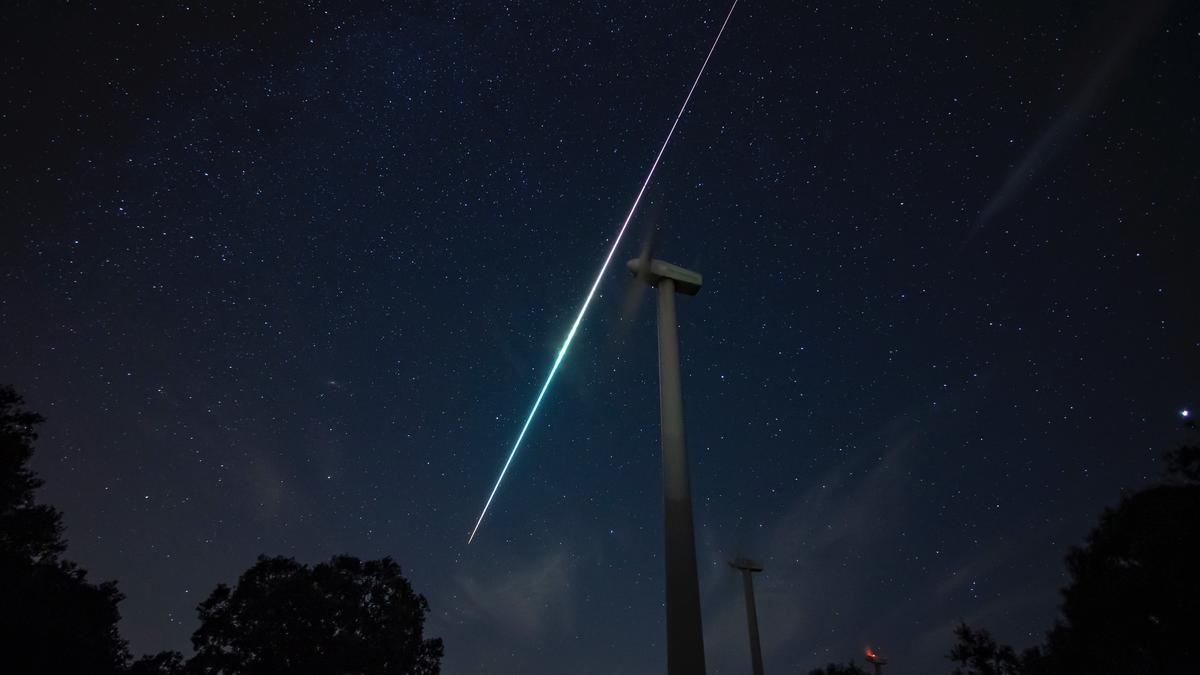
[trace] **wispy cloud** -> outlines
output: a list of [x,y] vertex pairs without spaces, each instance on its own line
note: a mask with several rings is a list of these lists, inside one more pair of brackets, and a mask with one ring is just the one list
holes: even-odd
[[[900,663],[937,662],[949,647],[952,628],[960,618],[994,628],[1007,616],[1045,611],[1056,598],[1040,581],[1029,588],[996,589],[991,581],[1059,538],[1061,525],[1055,522],[1031,529],[1025,522],[1013,522],[1010,531],[989,536],[981,545],[969,544],[949,521],[930,521],[927,486],[919,481],[924,454],[940,451],[937,423],[899,416],[874,434],[864,435],[860,454],[813,477],[771,526],[759,530],[737,551],[725,550],[710,536],[702,544],[716,560],[744,553],[762,557],[767,570],[754,578],[764,658],[770,670],[804,670],[831,661],[845,662],[877,639]],[[707,648],[714,671],[743,670],[748,660],[745,611],[739,578],[729,569],[709,571],[705,593]],[[883,567],[878,561],[897,559],[897,549],[909,552],[909,563]],[[942,537],[954,543],[934,557],[931,550]],[[1032,641],[1021,635],[1007,635],[1022,645]],[[787,657],[802,659],[795,663],[781,661]]]
[[974,227],[968,235],[968,239],[983,229],[1018,196],[1024,191],[1043,165],[1059,151],[1063,144],[1082,122],[1095,105],[1109,83],[1118,65],[1124,62],[1128,53],[1148,31],[1165,3],[1160,1],[1144,3],[1139,7],[1138,12],[1126,26],[1122,36],[1108,51],[1104,58],[1079,89],[1069,104],[1029,148],[1018,163],[1008,174],[1001,186],[992,196],[982,209]]
[[459,610],[464,619],[486,619],[490,625],[501,627],[522,638],[535,638],[544,634],[549,626],[571,625],[574,619],[569,590],[571,586],[570,569],[566,553],[559,549],[514,571],[507,570],[494,572],[486,578],[471,576],[460,576],[455,580],[462,592],[464,601]]
[[[886,453],[836,466],[813,478],[806,489],[765,533],[747,545],[748,550],[767,557],[768,572],[754,579],[764,658],[775,669],[812,667],[835,656],[822,654],[820,645],[830,646],[839,641],[865,642],[865,634],[848,635],[840,617],[870,615],[873,600],[870,579],[881,571],[871,572],[872,562],[897,541],[898,526],[907,510],[906,492],[911,485],[907,467],[911,455],[919,449],[919,433],[900,420],[887,425],[877,439]],[[725,569],[725,581],[707,590],[706,646],[717,670],[739,668],[748,659],[745,611],[738,577]],[[776,661],[786,652],[793,653],[797,643],[814,645],[810,663],[789,664]],[[711,542],[705,542],[716,558],[728,558],[741,551],[722,551]],[[844,660],[856,652],[837,651],[836,659]],[[870,627],[854,627],[865,632]]]

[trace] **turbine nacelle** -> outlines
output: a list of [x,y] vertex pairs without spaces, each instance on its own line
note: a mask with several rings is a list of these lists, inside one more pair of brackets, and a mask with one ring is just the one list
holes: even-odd
[[628,270],[638,278],[650,285],[657,285],[658,281],[665,278],[673,281],[678,292],[689,295],[696,295],[702,286],[703,280],[700,273],[685,269],[658,259],[650,259],[634,258],[625,263]]
[[729,561],[729,565],[734,568],[740,570],[754,573],[764,571],[762,565],[749,559],[740,557]]

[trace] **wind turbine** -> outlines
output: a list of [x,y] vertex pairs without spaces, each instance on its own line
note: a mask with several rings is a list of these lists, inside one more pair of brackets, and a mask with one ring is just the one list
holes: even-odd
[[639,258],[628,260],[627,267],[638,281],[656,287],[659,361],[660,418],[663,472],[667,631],[667,675],[703,675],[705,671],[701,614],[689,475],[684,430],[675,298],[677,292],[692,295],[698,293],[702,285],[701,274],[654,258],[652,246],[647,246]]
[[729,562],[730,566],[740,571],[742,575],[748,625],[753,675],[764,675],[755,599],[753,587],[752,574],[764,571],[762,565],[744,557],[739,557]]

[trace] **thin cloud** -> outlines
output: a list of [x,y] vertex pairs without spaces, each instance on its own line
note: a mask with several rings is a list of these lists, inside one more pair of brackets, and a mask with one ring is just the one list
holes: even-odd
[[1109,83],[1118,65],[1125,61],[1127,55],[1148,31],[1165,3],[1145,3],[1120,40],[1108,51],[1104,59],[1095,69],[1069,104],[1029,149],[982,209],[974,227],[968,235],[968,240],[992,222],[995,217],[1009,206],[1028,186],[1044,164],[1060,151],[1068,137],[1077,129],[1095,105]]
[[573,620],[570,590],[571,586],[570,571],[566,554],[560,550],[549,554],[518,570],[493,574],[489,578],[459,577],[456,581],[466,601],[459,609],[464,618],[486,618],[491,625],[499,626],[519,637],[530,639],[543,635],[550,626],[569,625]]

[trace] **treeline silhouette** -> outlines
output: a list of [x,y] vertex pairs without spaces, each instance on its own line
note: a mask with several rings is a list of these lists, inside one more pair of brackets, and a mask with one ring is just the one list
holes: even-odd
[[[988,630],[961,623],[954,631],[955,642],[947,657],[954,665],[951,675],[1180,675],[1200,672],[1200,468],[1200,446],[1193,441],[1165,454],[1165,476],[1156,484],[1124,496],[1117,506],[1106,509],[1082,546],[1072,547],[1065,558],[1069,581],[1061,591],[1060,615],[1041,643],[1019,651],[1010,645],[998,644]],[[809,671],[811,675],[867,675],[852,661]]]
[[[365,561],[345,555],[311,566],[283,557],[260,557],[231,587],[221,584],[197,607],[200,624],[192,637],[192,657],[169,651],[134,659],[118,630],[120,593],[115,582],[92,583],[83,569],[63,557],[66,548],[60,511],[36,501],[35,492],[43,483],[28,466],[43,417],[24,408],[24,400],[10,387],[0,387],[0,672],[33,675],[67,673],[147,675],[388,674],[437,675],[443,652],[442,640],[423,637],[428,604],[401,574],[401,567],[389,558]],[[1200,447],[1192,442],[1166,454],[1165,475],[1159,483],[1124,496],[1117,506],[1107,509],[1082,546],[1071,548],[1065,558],[1069,581],[1061,592],[1060,615],[1041,644],[1019,650],[998,643],[986,629],[959,624],[949,653],[954,675],[1165,675],[1200,671]],[[863,675],[867,671],[852,661],[809,671],[811,675]]]
[[192,637],[194,653],[189,659],[177,652],[164,652],[134,660],[118,630],[120,593],[115,582],[92,583],[83,569],[62,557],[66,549],[60,511],[35,501],[35,492],[43,483],[29,467],[42,417],[25,409],[23,399],[10,387],[0,387],[0,672],[27,675],[87,674],[92,675],[275,675],[279,673],[437,675],[443,651],[441,640],[424,638],[424,623],[429,610],[426,598],[415,593],[392,559],[363,561],[350,556],[337,556],[327,563],[308,566],[284,557],[262,557],[230,587],[220,584],[198,608],[200,625]]
[[1200,444],[1186,444],[1165,454],[1166,476],[1158,483],[1123,497],[1117,506],[1106,509],[1082,546],[1072,547],[1065,558],[1069,582],[1061,591],[1060,615],[1041,643],[1019,652],[1011,646],[998,644],[986,629],[973,628],[962,622],[955,631],[956,642],[947,657],[957,664],[953,675],[1144,675],[1200,673],[1200,497]]

